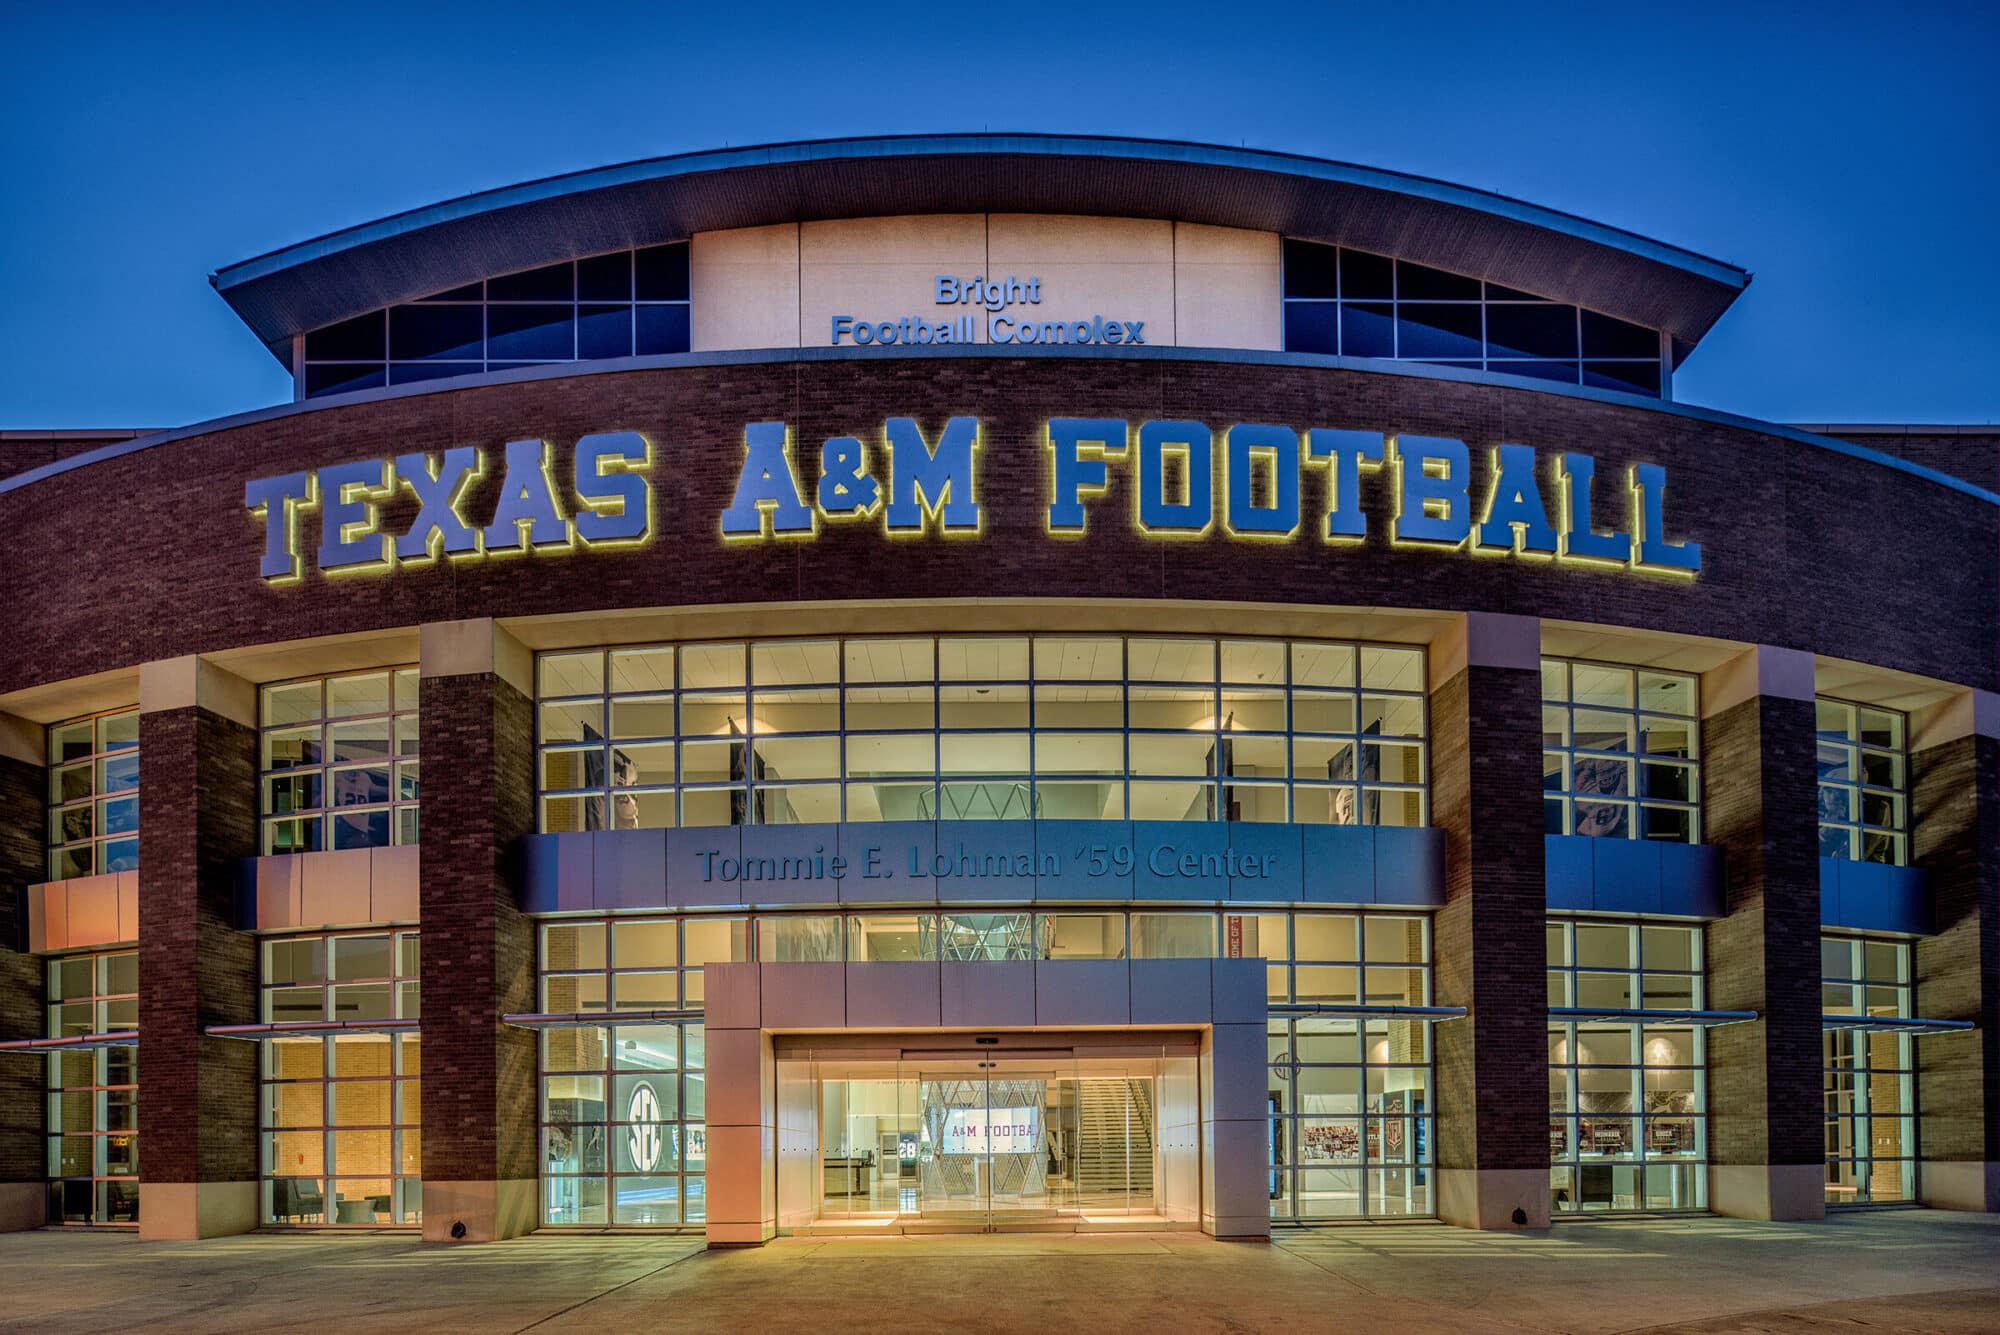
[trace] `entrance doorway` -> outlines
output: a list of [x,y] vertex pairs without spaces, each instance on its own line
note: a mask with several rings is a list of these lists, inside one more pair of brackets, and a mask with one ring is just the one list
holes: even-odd
[[794,1106],[811,1107],[816,1125],[816,1176],[809,1184],[780,1180],[781,1219],[788,1227],[817,1226],[814,1231],[976,1231],[1044,1227],[1168,1226],[1178,1216],[1196,1219],[1197,1174],[1194,1057],[1153,1051],[1100,1055],[1065,1049],[970,1051],[961,1048],[876,1054],[824,1051],[779,1058],[779,1087],[803,1085]]

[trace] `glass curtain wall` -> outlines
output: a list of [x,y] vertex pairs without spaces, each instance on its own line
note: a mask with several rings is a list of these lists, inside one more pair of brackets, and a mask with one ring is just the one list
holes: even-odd
[[[690,915],[543,924],[541,967],[543,1010],[561,1014],[604,1012],[605,1025],[549,1030],[543,1036],[544,1221],[552,1225],[668,1224],[700,1221],[703,1099],[700,1024],[620,1025],[618,1010],[698,1008],[703,964],[726,960],[813,961],[1262,958],[1273,1002],[1336,1005],[1428,1005],[1432,996],[1430,926],[1424,914],[1107,910],[1083,905],[1068,911],[792,913],[749,916]],[[1423,1021],[1300,1016],[1272,1020],[1269,1036],[1270,1172],[1273,1216],[1292,1219],[1432,1214],[1433,1110],[1430,1031]],[[1109,1119],[1115,1093],[1122,1117],[1152,1117],[1146,1093],[1115,1083],[1127,1075],[1084,1070],[1053,1084],[1059,1126]],[[1073,1177],[1059,1171],[1055,1186],[1074,1193],[1086,1177],[1106,1191],[1101,1153]],[[868,1192],[896,1194],[905,1183],[877,1177]]]
[[1542,660],[1545,779],[1545,833],[1696,843],[1700,841],[1700,782],[1697,678],[1686,675],[1559,659]]
[[[1914,1040],[1912,1034],[1830,1028],[1823,1032],[1823,1082],[1827,1164],[1826,1200],[1830,1204],[1861,1204],[1909,1201],[1916,1197],[1916,1154]],[[1822,938],[1823,1014],[1905,1019],[1915,1014],[1909,942],[1876,938],[1828,936]]]
[[[138,1046],[118,1045],[95,1050],[59,1051],[48,1056],[47,1145],[51,1222],[70,1224],[137,1224],[139,1204],[137,1146]],[[62,957],[48,961],[47,1038],[137,1031],[138,958],[134,950]]]
[[1657,331],[1475,278],[1357,250],[1287,238],[1283,244],[1284,347],[1289,351],[1416,362],[1529,377],[1558,383],[1661,396],[1669,370]]
[[[415,1031],[393,1033],[348,1033],[266,1039],[262,1047],[263,1219],[279,1225],[404,1225],[421,1223],[421,1040]],[[414,930],[296,937],[264,941],[262,948],[262,1017],[267,1022],[338,1020],[368,1022],[420,1018],[418,935]]]
[[703,965],[751,958],[749,919],[740,917],[694,916],[545,924],[541,930],[541,990],[543,1010],[559,1014],[604,1013],[604,1025],[545,1030],[541,1039],[542,1219],[548,1226],[695,1226],[705,1221],[705,1031],[701,1023],[618,1023],[618,1011],[696,1009],[703,1003]]
[[[1568,1021],[1549,1025],[1551,1190],[1556,1212],[1705,1208],[1706,1180],[1706,1106],[1704,1030],[1673,1023]],[[1547,927],[1549,1006],[1612,1010],[1696,1010],[1705,1006],[1701,929],[1692,927],[1604,921],[1552,920]]]
[[[837,1051],[810,1055],[821,1129],[816,1179],[803,1194],[780,1180],[781,1212],[796,1194],[818,1217],[911,1215],[975,1222],[1067,1214],[1157,1214],[1179,1204],[1192,1217],[1199,1204],[1176,1197],[1190,1185],[1162,1168],[1163,1127],[1179,1131],[1198,1117],[1187,1072],[1197,1059],[1125,1055],[1110,1059],[1083,1054],[1022,1058],[933,1055],[920,1060],[858,1060]],[[789,1064],[806,1065],[804,1057],[780,1058],[780,1088]],[[1184,1106],[1173,1105],[1168,1090],[1182,1091]],[[1171,1081],[1177,1061],[1185,1078]]]
[[73,719],[50,727],[47,732],[48,783],[47,874],[51,880],[136,870],[138,864],[139,778],[139,710],[131,708]]
[[[1323,1218],[1421,1216],[1435,1213],[1431,1171],[1434,1152],[1430,1025],[1415,1019],[1317,1017],[1301,1014],[1268,1020],[1268,1185],[1273,1218],[1305,1221]],[[1430,1005],[1431,994],[1429,919],[1419,915],[1309,913],[1223,914],[1224,955],[1267,959],[1268,992],[1273,1003],[1352,1005]]]
[[1822,697],[1816,702],[1820,856],[1903,866],[1907,859],[1908,800],[1905,716],[1901,713]]
[[418,841],[418,787],[419,673],[414,665],[267,685],[260,690],[261,851],[276,854],[414,844]]
[[688,352],[691,335],[688,243],[680,242],[583,258],[475,282],[306,333],[301,398],[537,365]]
[[1421,826],[1426,820],[1426,700],[1422,650],[1341,643],[1158,638],[973,636],[658,646],[543,654],[538,661],[540,829],[550,832],[646,827],[890,820],[1055,818],[1284,821]]

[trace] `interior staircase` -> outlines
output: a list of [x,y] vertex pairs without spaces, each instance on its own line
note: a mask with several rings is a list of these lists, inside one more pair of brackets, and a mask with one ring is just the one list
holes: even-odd
[[1079,1135],[1074,1167],[1074,1183],[1082,1204],[1124,1208],[1129,1190],[1131,1205],[1150,1207],[1153,1195],[1153,1115],[1151,1081],[1144,1079],[1084,1077],[1077,1081]]

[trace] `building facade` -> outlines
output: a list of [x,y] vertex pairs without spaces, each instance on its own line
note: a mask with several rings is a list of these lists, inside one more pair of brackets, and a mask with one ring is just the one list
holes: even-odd
[[441,1241],[613,1227],[702,1230],[717,1245],[809,1232],[1179,1227],[1257,1239],[1275,1227],[1395,1216],[1513,1229],[1576,1213],[1688,1210],[1791,1220],[1863,1203],[2000,1208],[2000,440],[1969,428],[1785,427],[1677,404],[1672,374],[1747,285],[1744,271],[1615,229],[1447,184],[1309,159],[1148,141],[966,135],[788,145],[657,160],[491,192],[307,242],[216,274],[215,287],[295,378],[294,402],[181,430],[0,436],[0,591],[17,620],[0,651],[0,1217],[186,1237],[274,1228],[410,1227]]

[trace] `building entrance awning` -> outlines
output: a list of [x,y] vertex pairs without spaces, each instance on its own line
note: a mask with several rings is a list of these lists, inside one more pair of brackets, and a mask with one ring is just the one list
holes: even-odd
[[1550,1021],[1584,1023],[1634,1023],[1665,1026],[1718,1027],[1757,1020],[1759,1014],[1752,1011],[1637,1009],[1572,1007],[1568,1008],[1550,1007],[1548,1013]]
[[627,1010],[612,1012],[526,1013],[504,1015],[501,1020],[508,1025],[531,1030],[590,1028],[614,1025],[670,1023],[702,1020],[705,1012],[700,1008]]
[[137,1046],[139,1039],[137,1031],[115,1031],[110,1032],[8,1041],[0,1042],[0,1052],[55,1053],[70,1051],[91,1050],[119,1046]]
[[383,1035],[418,1032],[420,1021],[413,1018],[370,1021],[356,1020],[314,1020],[207,1026],[204,1031],[208,1036],[246,1040],[350,1034],[376,1034]]
[[1463,1018],[1468,1014],[1467,1008],[1454,1006],[1438,1006],[1300,1003],[1293,1004],[1279,1003],[1268,1006],[1269,1013],[1275,1017],[1349,1019],[1365,1020],[1374,1019],[1412,1020],[1431,1023]]
[[1976,1028],[1972,1021],[1897,1017],[1865,1016],[1827,1014],[1822,1016],[1823,1030],[1854,1030],[1885,1033],[1908,1033],[1920,1035],[1966,1032]]

